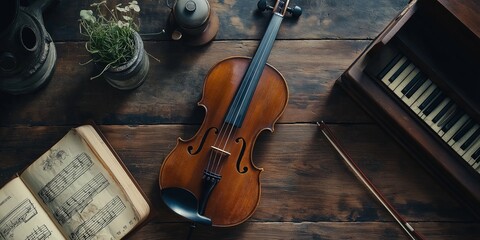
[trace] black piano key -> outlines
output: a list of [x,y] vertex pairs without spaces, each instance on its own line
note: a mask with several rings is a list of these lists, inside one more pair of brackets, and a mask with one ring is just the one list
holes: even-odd
[[408,98],[410,98],[426,80],[426,76],[422,73],[420,72],[416,74],[416,75],[410,83],[408,83],[406,87],[402,90],[402,94],[403,94]]
[[477,163],[480,159],[480,147],[472,154],[471,158],[472,156],[472,159],[476,160]]
[[447,120],[445,124],[442,128],[441,130],[444,132],[446,132],[450,130],[450,128],[454,126],[459,119],[463,116],[464,112],[462,110],[458,109],[456,109],[454,114]]
[[438,94],[427,108],[423,111],[425,115],[429,115],[432,111],[438,107],[438,106],[446,97],[443,93],[439,93],[441,94]]
[[[475,162],[472,164],[471,165],[471,166],[475,166],[473,165],[476,164],[480,163],[480,158],[479,156],[476,160],[475,158]],[[477,168],[478,170],[478,165]]]
[[415,94],[420,87],[427,81],[427,77],[426,76],[422,76],[424,77],[421,77],[420,81],[416,84],[415,85],[406,95],[407,98],[409,98],[414,94]]
[[413,78],[402,90],[402,94],[404,95],[406,94],[421,80],[422,74],[421,72],[418,72]]
[[474,125],[475,124],[473,120],[471,119],[470,119],[463,125],[458,132],[454,134],[453,138],[452,138],[454,142],[456,142],[464,136]]
[[400,68],[396,70],[394,74],[389,78],[389,82],[391,83],[397,79],[398,77],[405,69],[410,63],[409,59],[408,61],[407,59],[401,66]]
[[466,142],[462,144],[461,147],[462,150],[466,150],[474,141],[480,134],[480,128],[479,128],[465,141]]
[[382,79],[393,67],[401,58],[402,56],[401,54],[397,54],[382,70],[377,76],[380,79]]
[[429,96],[420,104],[419,109],[422,110],[429,105],[438,94],[440,94],[440,89],[436,88],[435,90],[431,92]]
[[453,101],[450,100],[442,109],[433,119],[432,121],[433,123],[437,123],[447,112],[451,107],[453,105]]
[[[479,164],[480,162],[480,157],[476,157],[478,158],[473,160],[475,161],[472,163],[471,164],[472,168],[475,164]],[[477,166],[477,170],[478,168],[480,166]]]

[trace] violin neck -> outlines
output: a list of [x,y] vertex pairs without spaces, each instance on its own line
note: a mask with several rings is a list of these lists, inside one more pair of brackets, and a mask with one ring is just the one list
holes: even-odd
[[229,110],[224,121],[239,128],[240,128],[254,93],[259,80],[261,76],[268,58],[272,49],[283,18],[282,14],[274,13],[271,19],[266,31],[246,72],[234,98],[230,105]]
[[273,14],[272,18],[264,35],[259,45],[250,65],[248,70],[254,71],[257,67],[263,70],[271,51],[282,21],[283,17],[277,14]]

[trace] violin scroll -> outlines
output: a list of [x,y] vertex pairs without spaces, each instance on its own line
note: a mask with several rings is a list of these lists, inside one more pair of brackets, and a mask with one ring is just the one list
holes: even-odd
[[[267,4],[267,0],[259,0],[257,4],[257,6],[258,10],[262,11],[262,12],[266,10],[273,11],[274,9],[274,7],[270,5]],[[302,8],[296,5],[297,6],[291,7],[287,7],[287,12],[291,14],[292,17],[297,18],[302,14]]]

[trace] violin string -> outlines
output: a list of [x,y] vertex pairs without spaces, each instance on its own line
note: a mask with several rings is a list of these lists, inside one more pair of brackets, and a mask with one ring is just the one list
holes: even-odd
[[[234,129],[234,125],[231,125],[224,121],[221,128],[220,132],[215,141],[214,146],[226,151],[225,147],[228,143],[231,131]],[[219,174],[221,170],[222,169],[218,170],[218,166],[219,166],[222,159],[222,154],[219,154],[216,150],[215,152],[212,165],[212,172]],[[238,99],[234,98],[231,108],[236,109],[238,105]],[[210,162],[213,160],[209,158],[209,165],[210,167]],[[225,133],[229,133],[227,137],[225,137]],[[220,139],[220,141],[217,146],[217,143],[218,139]],[[222,145],[223,141],[225,141],[225,145],[224,143],[222,148]],[[239,94],[243,94],[243,92],[239,92]],[[242,89],[239,90],[242,91]]]
[[[208,171],[216,173],[216,172],[213,171],[213,165],[214,167],[217,157],[218,153],[217,151],[211,151],[210,154],[209,160],[207,165],[207,169]],[[214,147],[218,147],[217,142],[220,138],[220,143],[219,145],[221,145],[222,140],[224,136],[224,132],[226,132],[223,130],[226,124],[226,122],[224,121],[218,133],[217,132],[217,136],[213,145]],[[213,159],[214,159],[212,165],[209,164],[213,161],[212,160],[212,156],[214,152],[215,152],[215,156]],[[222,137],[219,138],[219,136],[220,136]],[[210,168],[211,166],[212,168]]]
[[[261,66],[258,62],[259,61],[258,59],[256,63],[251,62],[254,64],[253,76],[247,76],[252,78],[249,79],[254,79],[258,76],[255,76],[262,73],[265,66]],[[273,40],[276,36],[276,35],[270,28],[267,32],[267,42],[269,42]],[[260,48],[260,59],[264,58],[265,56],[268,52],[268,50],[264,48]],[[248,87],[245,90],[245,92],[252,91],[252,88],[254,88],[253,83],[255,82],[251,81],[248,83]],[[238,119],[240,114],[240,110],[238,110],[234,119],[233,126],[234,126]],[[246,104],[247,100],[246,98],[242,99],[240,107],[238,109],[242,108],[243,104]],[[235,128],[233,127],[232,127],[227,138],[227,140],[231,138],[232,133]],[[215,171],[217,171],[220,162],[217,162],[217,167],[216,165]],[[226,149],[227,143],[229,142],[225,142],[223,149]],[[222,166],[219,171],[224,167]]]
[[[219,155],[218,151],[212,151],[211,150],[209,160],[207,166],[207,170],[214,173],[218,174],[220,173],[215,170],[214,166],[218,165],[216,161],[221,161],[222,156],[221,154]],[[223,150],[221,146],[226,132],[228,132],[228,130],[229,124],[225,121],[223,121],[222,125],[218,133],[214,143],[213,146],[219,148]],[[238,101],[235,97],[233,100],[232,107],[235,108],[237,104]],[[228,142],[228,138],[224,141]],[[217,143],[220,138],[220,141],[217,145]],[[226,127],[227,129],[224,128]]]
[[[217,152],[219,151],[211,151],[207,167],[207,170],[214,173],[218,174],[221,172],[217,171],[217,170],[216,166],[214,169],[214,166],[218,165],[217,161],[221,161],[222,155]],[[229,124],[225,121],[223,121],[222,126],[219,131],[216,138],[214,143],[213,146],[217,147],[223,150],[225,150],[220,147],[221,146],[223,141],[225,137],[225,133],[229,131],[228,130]],[[212,162],[212,155],[214,155],[212,165],[209,164]],[[228,138],[226,138],[225,141],[228,142]],[[220,141],[217,145],[217,143],[220,138]],[[215,154],[212,153],[215,152]]]
[[[226,149],[225,148],[225,147],[228,143],[228,141],[230,137],[236,121],[232,122],[234,123],[229,124],[225,121],[224,121],[221,128],[220,133],[217,137],[214,146],[226,151],[230,151]],[[212,172],[219,174],[221,170],[222,169],[218,170],[218,167],[220,163],[222,158],[222,157],[221,153],[220,156],[216,150],[215,152],[215,157],[214,155],[213,161]],[[233,111],[237,111],[240,100],[239,101],[240,98],[235,97],[231,106],[232,110]],[[243,96],[248,89],[244,87],[242,89],[242,87],[240,83],[240,88],[238,94],[239,95]],[[251,73],[247,71],[247,74],[243,77],[242,81],[245,79],[249,79],[251,74]],[[218,138],[220,138],[220,141],[217,146],[217,144]],[[210,167],[210,162],[213,160],[209,158],[209,165]],[[228,133],[228,135],[225,139],[225,133]],[[225,141],[225,145],[224,143],[222,148],[222,145],[223,141]]]
[[[239,119],[240,114],[240,110],[247,101],[244,97],[239,99],[235,98],[232,104],[232,108],[237,111],[236,112],[233,123],[229,124],[224,121],[215,141],[214,143],[214,147],[221,146],[223,141],[225,140],[224,146],[219,148],[229,153],[230,149],[226,149],[228,145],[228,142],[232,135],[235,135],[237,130],[236,131],[235,125]],[[246,72],[250,74],[241,80],[250,79],[246,88],[241,88],[239,93],[243,97],[247,92],[252,91],[254,83],[251,79],[255,79],[257,75],[263,73],[264,65],[260,67],[259,60],[254,63],[252,59],[253,68],[252,73]],[[214,155],[212,150],[209,160],[207,168],[208,170],[218,174],[220,173],[223,167],[220,163],[223,155],[216,150]],[[267,35],[266,42],[272,41],[276,36],[276,31],[274,31],[270,28],[271,29],[267,29]],[[268,52],[269,52],[267,48],[264,47],[260,49],[260,57],[259,59],[263,59]],[[228,136],[224,138],[226,132],[228,132]],[[217,145],[218,138],[221,142]],[[212,158],[213,154],[213,162],[211,166]],[[279,24],[280,26],[281,19]],[[237,106],[240,104],[240,107]],[[220,164],[221,166],[219,170]]]
[[[233,123],[229,124],[227,122],[227,128],[223,132],[221,140],[219,146],[222,149],[229,152],[231,150],[226,148],[231,137],[235,129],[235,125],[237,121],[240,111],[242,104],[245,100],[244,98],[235,98],[231,106],[235,114],[236,111],[235,117]],[[221,161],[221,155],[218,160],[216,154],[214,161],[215,166],[214,171],[218,173],[220,173],[222,169],[223,168],[219,168]],[[240,96],[244,96],[246,92],[248,92],[249,87],[252,83],[252,81],[249,81],[248,86],[242,88],[240,83],[240,88],[238,93]],[[247,79],[252,79],[252,73],[247,71],[247,75],[244,76],[242,80],[243,81]],[[222,144],[225,133],[229,133],[225,139],[225,142],[222,147]],[[252,64],[254,64],[253,61]]]
[[[251,63],[254,64],[253,76],[248,76],[250,80],[247,87],[244,92],[247,92],[252,91],[252,88],[255,88],[254,83],[255,82],[250,79],[255,79],[257,76],[260,77],[264,70],[265,66],[259,63],[260,60],[256,60],[258,61],[255,63]],[[240,114],[240,110],[243,106],[243,105],[248,103],[247,99],[243,98],[241,101],[240,106],[237,111],[231,129],[223,147],[224,150],[228,150],[225,148],[227,147],[228,139],[230,139],[233,131],[234,135],[236,132],[235,124],[239,118]],[[275,39],[276,35],[276,31],[274,31],[271,29],[267,29],[267,37],[266,42],[269,42]],[[263,59],[269,53],[268,49],[264,47],[260,49],[260,57],[259,59]],[[223,164],[219,171],[217,170],[220,164],[221,159],[217,162],[217,165],[214,170],[219,172],[223,169]],[[243,80],[247,79],[248,78],[244,78]],[[280,25],[281,21],[280,22],[278,25]]]
[[[264,65],[260,65],[258,61],[261,61],[259,60],[258,59],[256,63],[251,63],[254,64],[253,76],[251,76],[251,79],[256,79],[257,75],[262,74],[265,66]],[[272,30],[271,29],[267,29],[267,37],[266,42],[269,42],[273,40],[276,36]],[[264,48],[260,49],[260,55],[259,59],[263,59],[268,53],[268,49]],[[250,81],[246,90],[244,91],[247,92],[252,91],[252,88],[254,88],[254,81]],[[235,116],[233,124],[234,126],[235,124],[239,118],[240,114],[240,110],[238,110]],[[244,104],[247,104],[247,99],[243,98],[238,109],[242,108]]]
[[[220,171],[218,171],[218,166],[220,163],[222,159],[222,154],[218,153],[218,151],[215,151],[215,155],[213,161],[212,168],[212,172],[217,173],[215,174],[220,174]],[[216,144],[214,144],[215,147],[220,146],[221,146],[223,141],[225,140],[226,144],[228,142],[228,138],[229,137],[225,138],[225,133],[228,132],[229,125],[224,121],[224,122],[222,125],[222,129],[221,134],[220,141],[218,145]],[[226,130],[223,131],[224,126],[226,126]],[[215,143],[218,141],[216,139]],[[225,150],[223,149],[219,147],[220,149]],[[217,138],[218,140],[218,137]]]

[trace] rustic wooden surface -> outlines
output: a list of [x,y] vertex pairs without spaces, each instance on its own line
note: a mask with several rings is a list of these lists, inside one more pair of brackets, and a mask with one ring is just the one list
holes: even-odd
[[[269,60],[284,76],[289,85],[290,97],[286,111],[275,127],[275,133],[262,133],[255,146],[253,157],[256,165],[265,169],[262,175],[262,197],[255,213],[246,223],[230,228],[214,228],[198,226],[192,239],[407,239],[402,230],[350,172],[319,132],[315,122],[323,120],[330,124],[334,132],[368,176],[407,220],[429,239],[480,239],[480,220],[464,207],[361,109],[335,82],[340,75],[370,42],[406,4],[408,0],[292,0],[305,10],[298,21],[285,19]],[[93,119],[97,123],[146,193],[152,203],[155,216],[148,224],[132,235],[131,239],[185,239],[189,226],[188,222],[173,213],[161,202],[158,185],[158,172],[163,159],[175,145],[177,137],[189,138],[195,133],[203,119],[204,111],[195,104],[201,97],[203,78],[211,66],[228,56],[251,56],[269,20],[269,15],[256,12],[256,1],[230,0],[210,0],[212,7],[220,17],[220,29],[215,41],[204,47],[192,48],[170,40],[166,35],[144,36],[147,51],[161,61],[156,63],[152,58],[148,80],[136,90],[124,92],[112,88],[103,80],[88,80],[97,71],[91,66],[78,65],[90,58],[84,49],[84,39],[78,33],[78,12],[88,6],[92,1],[69,1],[63,0],[46,13],[45,24],[55,42],[58,55],[56,71],[51,81],[45,88],[29,95],[13,96],[0,93],[0,180],[2,184],[49,148],[71,128]],[[164,2],[160,1],[140,1],[141,13],[141,33],[157,32],[165,27],[169,11]]]

